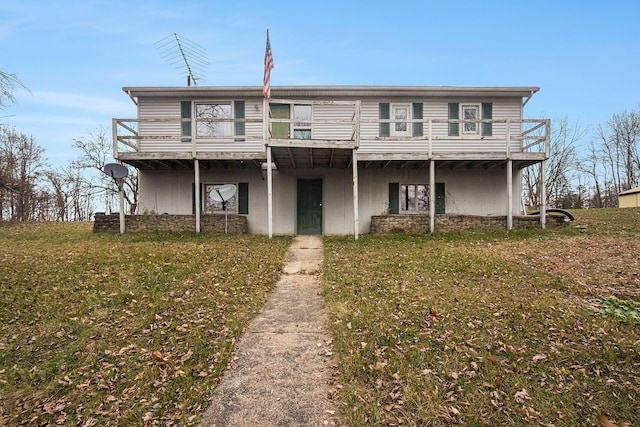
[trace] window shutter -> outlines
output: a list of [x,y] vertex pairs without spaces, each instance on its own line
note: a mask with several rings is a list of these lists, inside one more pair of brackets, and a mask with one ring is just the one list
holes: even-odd
[[[192,183],[192,214],[195,215],[196,213],[196,202],[195,183]],[[202,187],[201,185],[200,192],[200,211],[202,214],[203,208],[202,210],[203,202],[203,196]]]
[[[492,103],[488,102],[489,103],[482,103],[482,119],[492,119]],[[492,136],[492,123],[482,123],[482,131],[481,136]]]
[[[448,119],[455,120],[459,119],[459,103],[448,103]],[[459,123],[449,123],[448,132],[448,136],[459,136]]]
[[244,182],[240,182],[238,185],[238,214],[248,214],[248,183]]
[[[245,119],[245,101],[241,100],[236,100],[238,101],[234,101],[234,118],[239,119]],[[245,136],[245,122],[235,122],[235,136]],[[244,139],[238,139],[235,141],[244,141]]]
[[[379,119],[387,120],[390,119],[390,103],[379,103]],[[390,123],[389,122],[385,123],[379,123],[379,137],[390,137]]]
[[[191,142],[191,120],[187,121],[181,121],[181,134],[183,142]],[[181,101],[181,119],[192,119],[192,105],[191,101]]]
[[[423,120],[423,103],[412,103],[412,119],[417,120]],[[414,122],[412,125],[412,137],[419,137],[423,136],[423,123],[418,123]]]
[[399,183],[389,183],[389,214],[399,214]]

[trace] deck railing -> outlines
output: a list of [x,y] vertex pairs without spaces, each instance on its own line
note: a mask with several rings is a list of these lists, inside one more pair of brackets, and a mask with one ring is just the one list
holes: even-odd
[[[273,118],[270,113],[266,119],[256,118],[231,119],[227,118],[190,119],[170,118],[142,119],[113,119],[113,143],[114,157],[118,158],[118,152],[157,151],[142,149],[141,144],[148,143],[162,143],[173,145],[171,151],[207,151],[226,151],[228,147],[227,143],[245,143],[263,146],[290,146],[322,148],[358,148],[364,140],[368,145],[369,152],[379,141],[423,141],[427,150],[431,154],[436,152],[441,153],[456,152],[454,144],[448,149],[443,147],[443,143],[465,140],[486,143],[486,147],[478,151],[496,151],[496,146],[509,157],[515,145],[517,152],[544,154],[548,159],[550,150],[550,119],[494,119],[472,120],[432,119],[361,119],[359,103],[348,102],[354,107],[353,114],[349,117],[338,119],[304,119],[305,124],[320,126],[335,125],[347,130],[344,138],[320,139],[275,138],[271,131],[274,124],[283,124],[293,126],[300,119]],[[420,136],[390,136],[380,137],[377,132],[373,134],[370,130],[382,123],[387,123],[391,126],[396,123],[422,124],[422,132]],[[467,123],[475,124],[480,129],[484,123],[501,130],[486,138],[479,133],[475,135],[448,136],[442,129],[453,123],[458,124],[461,129]],[[198,136],[198,123],[216,123],[231,123],[234,130],[240,122],[247,131],[242,134],[218,136],[214,135]],[[182,130],[186,122],[191,130],[185,134]],[[310,101],[286,101],[286,103],[303,103],[310,104]],[[363,133],[361,128],[368,125],[369,133]]]

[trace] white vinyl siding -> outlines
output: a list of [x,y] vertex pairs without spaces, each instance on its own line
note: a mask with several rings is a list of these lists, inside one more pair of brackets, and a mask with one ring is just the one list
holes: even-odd
[[[165,98],[139,98],[138,113],[140,120],[138,127],[141,138],[139,142],[139,152],[178,152],[191,151],[192,147],[190,138],[183,142],[180,122],[181,114],[181,102],[185,99]],[[262,139],[262,100],[245,100],[245,119],[257,119],[261,122],[245,122],[245,131],[241,138],[234,138],[233,134],[228,140],[207,140],[197,139],[197,150],[205,152],[225,151],[234,152],[264,152],[265,148]],[[218,102],[222,103],[226,101],[195,100],[201,104]],[[230,122],[229,124],[232,135],[234,127]],[[227,99],[226,104],[234,102]]]
[[[450,99],[437,97],[428,99],[368,99],[361,102],[360,153],[429,153],[428,139],[431,138],[432,153],[506,152],[507,123],[493,123],[490,136],[460,134],[457,138],[448,136],[448,104],[454,102],[463,105],[492,102],[492,116],[494,120],[514,119],[510,129],[511,139],[510,151],[515,152],[521,151],[521,141],[517,138],[521,129],[521,98],[464,98]],[[138,107],[140,119],[170,119],[171,121],[157,121],[138,124],[142,137],[139,143],[140,152],[182,152],[191,150],[191,142],[181,141],[180,103],[184,99],[152,98],[140,98]],[[197,141],[197,151],[264,152],[265,148],[262,138],[262,99],[245,100],[245,118],[259,121],[245,123],[245,135],[241,138],[225,140]],[[423,107],[422,115],[424,120],[422,136],[400,136],[379,138],[379,102],[388,102],[391,106],[403,104],[412,107],[412,103],[421,103]],[[351,121],[354,116],[354,106],[341,104],[314,104],[312,121]],[[349,123],[317,123],[312,123],[312,138],[326,140],[350,140],[353,135],[353,126]],[[430,125],[429,120],[440,120]]]

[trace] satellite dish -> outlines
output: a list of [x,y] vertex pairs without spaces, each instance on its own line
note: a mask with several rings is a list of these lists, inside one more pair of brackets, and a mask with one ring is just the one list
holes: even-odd
[[116,163],[110,163],[105,165],[103,169],[104,173],[110,176],[114,179],[120,179],[125,178],[128,174],[128,170],[124,165]]
[[210,190],[210,196],[212,200],[219,202],[225,202],[231,199],[235,195],[236,191],[236,186],[232,184],[225,184],[216,189]]

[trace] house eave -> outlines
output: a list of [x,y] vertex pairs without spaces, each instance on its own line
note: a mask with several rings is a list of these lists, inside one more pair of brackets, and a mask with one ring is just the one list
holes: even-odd
[[[346,85],[342,86],[271,86],[271,97],[275,99],[282,98],[335,98],[355,99],[378,98],[404,98],[441,97],[453,98],[458,97],[516,97],[529,98],[534,94],[539,91],[540,87],[526,86],[351,86]],[[189,87],[122,87],[123,91],[133,98],[144,97],[179,97],[190,98],[213,97],[227,98],[231,97],[248,98],[259,98],[263,97],[262,86],[193,86]]]

